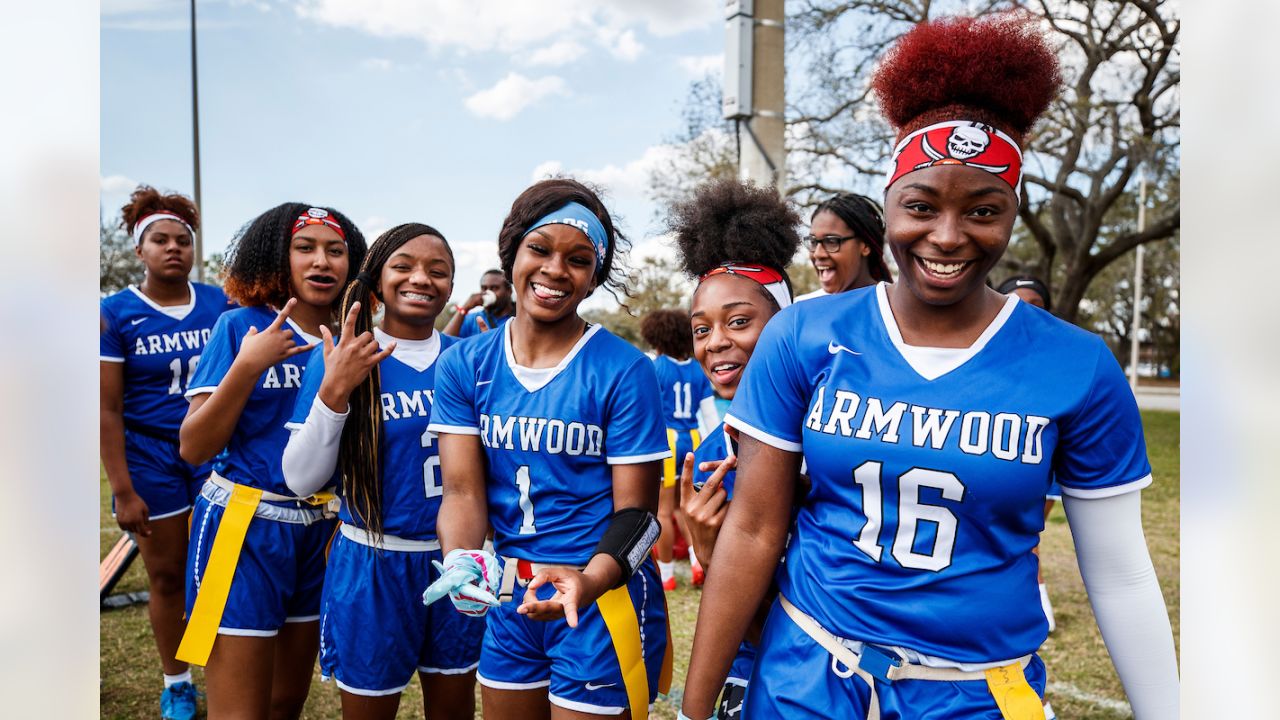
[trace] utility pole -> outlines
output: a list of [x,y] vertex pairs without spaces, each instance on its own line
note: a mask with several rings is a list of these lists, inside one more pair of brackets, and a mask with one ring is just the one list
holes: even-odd
[[[198,96],[197,61],[196,0],[190,0],[191,34],[191,70],[193,149],[194,191],[194,201],[201,218],[201,226],[205,225],[201,195],[201,185]],[[195,261],[193,267],[195,279],[200,282],[204,282],[204,257],[202,239],[202,230],[195,230],[194,246]]]
[[784,0],[725,0],[726,30],[725,71],[723,116],[736,122],[738,136],[739,178],[764,186],[773,185],[782,194],[786,183],[784,138],[785,80],[784,57],[785,49]]
[[[1141,321],[1141,304],[1143,292],[1144,245],[1139,244],[1136,249],[1133,306],[1133,317],[1131,333],[1130,368],[1130,384],[1135,393],[1137,388]],[[1140,187],[1138,217],[1138,232],[1141,233],[1145,228],[1146,180],[1145,171],[1140,177]]]

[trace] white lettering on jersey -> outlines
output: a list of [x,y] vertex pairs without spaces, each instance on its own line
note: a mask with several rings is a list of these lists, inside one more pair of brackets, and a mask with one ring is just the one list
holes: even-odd
[[889,403],[875,397],[862,398],[850,390],[833,389],[831,402],[827,403],[826,388],[822,386],[815,395],[804,425],[807,430],[824,434],[891,443],[900,443],[900,430],[904,416],[909,409],[912,417],[910,442],[916,447],[942,450],[947,447],[957,448],[965,454],[977,456],[990,454],[999,459],[1035,465],[1044,461],[1042,434],[1052,421],[1046,417],[1005,412],[965,411],[911,405],[900,401]]
[[271,366],[264,374],[261,388],[266,389],[295,388],[301,387],[301,376],[305,367],[289,363],[285,363],[280,366],[283,370],[283,380],[276,366]]
[[559,419],[482,414],[479,418],[480,433],[483,444],[488,448],[518,449],[524,452],[544,452],[550,454],[584,455],[598,457],[603,454],[603,430],[597,426],[576,421],[568,422]]
[[211,335],[211,328],[181,331],[136,337],[133,355],[138,356],[180,352],[188,350],[202,350]]
[[[409,393],[402,391],[380,393],[380,400],[383,421],[412,417],[421,417],[426,418],[430,416],[430,409],[433,402],[433,392],[429,390],[416,389]],[[397,400],[399,404],[399,410],[397,410]]]

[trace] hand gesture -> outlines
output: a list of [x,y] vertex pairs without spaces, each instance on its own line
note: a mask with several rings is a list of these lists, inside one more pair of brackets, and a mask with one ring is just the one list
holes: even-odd
[[241,345],[235,361],[244,363],[259,373],[286,359],[311,350],[313,345],[298,346],[294,338],[294,332],[284,325],[297,301],[292,297],[279,312],[273,322],[261,331],[251,325]]
[[722,485],[725,475],[736,467],[736,457],[729,457],[722,460],[702,463],[700,469],[704,471],[713,470],[712,474],[700,490],[695,490],[692,483],[694,460],[693,453],[687,453],[682,467],[681,480],[680,507],[686,519],[695,553],[704,567],[709,567],[717,537],[728,509],[728,494]]
[[334,412],[345,412],[347,404],[347,399],[352,391],[367,378],[374,367],[391,354],[395,347],[395,341],[390,342],[386,348],[380,350],[372,332],[366,332],[356,335],[355,324],[360,308],[360,302],[354,302],[344,320],[339,341],[335,342],[327,326],[320,325],[325,371],[319,392],[321,398]]
[[468,311],[476,307],[483,305],[484,297],[483,299],[484,292],[478,292],[469,296],[463,304],[463,308]]
[[499,601],[496,595],[500,588],[502,571],[495,556],[486,550],[474,550],[454,549],[445,556],[443,563],[433,560],[433,564],[439,573],[439,577],[423,593],[423,605],[429,605],[445,596],[450,598],[458,612],[473,617],[483,616],[489,608],[499,606]]
[[[517,609],[517,613],[527,615],[531,620],[548,621],[564,618],[570,627],[576,627],[578,623],[578,609],[588,607],[600,593],[593,591],[590,578],[580,571],[567,567],[551,567],[541,571],[529,582],[522,603]],[[556,593],[546,600],[537,600],[536,589],[549,582],[556,588]]]
[[116,495],[114,504],[116,520],[122,530],[144,537],[149,537],[151,533],[149,522],[149,509],[145,501],[134,492],[130,492]]

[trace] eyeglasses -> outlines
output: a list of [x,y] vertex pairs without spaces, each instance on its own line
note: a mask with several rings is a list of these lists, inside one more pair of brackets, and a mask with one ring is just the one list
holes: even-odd
[[843,242],[850,240],[857,239],[857,235],[843,236],[832,236],[816,237],[812,235],[808,235],[803,238],[804,245],[811,251],[816,249],[819,244],[829,253],[834,253],[838,252]]

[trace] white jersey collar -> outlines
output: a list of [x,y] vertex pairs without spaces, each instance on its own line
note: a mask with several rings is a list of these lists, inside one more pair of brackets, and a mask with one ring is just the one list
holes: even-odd
[[522,386],[529,392],[535,392],[548,384],[557,377],[563,369],[567,367],[590,339],[601,329],[601,325],[591,325],[560,362],[552,368],[529,368],[516,364],[511,348],[511,342],[512,322],[507,322],[502,326],[503,336],[503,345],[505,360],[513,375]]
[[907,363],[915,372],[929,382],[959,368],[983,349],[1003,326],[1017,305],[1017,297],[1011,294],[1007,297],[1001,310],[972,345],[966,348],[943,348],[907,345],[903,340],[900,329],[892,312],[886,293],[887,283],[881,282],[876,285],[876,295],[882,321],[893,344]]

